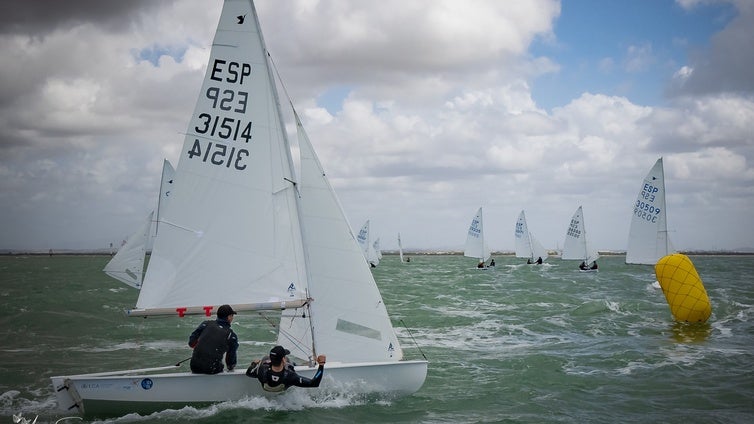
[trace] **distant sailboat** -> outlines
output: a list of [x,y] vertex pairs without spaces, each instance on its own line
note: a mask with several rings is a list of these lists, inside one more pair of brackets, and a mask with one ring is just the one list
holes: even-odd
[[151,229],[154,212],[150,212],[146,220],[135,233],[131,235],[107,264],[103,270],[107,275],[120,281],[136,289],[140,289],[143,281],[143,274],[146,251]]
[[370,267],[375,268],[379,263],[379,259],[378,255],[370,238],[370,222],[371,221],[367,220],[360,230],[357,236],[357,240],[362,249],[365,258]]
[[583,271],[597,271],[597,266],[596,261],[599,257],[597,250],[589,243],[584,222],[582,207],[580,205],[572,217],[567,231],[564,245],[561,256],[562,260],[580,260],[583,262],[578,268]]
[[173,181],[174,169],[168,160],[164,160],[157,211],[157,220],[153,221],[154,211],[149,214],[146,221],[141,225],[137,231],[130,236],[108,263],[103,270],[106,274],[136,289],[140,289],[143,281],[143,274],[146,255],[152,244],[150,235],[153,222],[155,231],[153,236],[157,235],[160,215],[168,200]]
[[400,261],[402,263],[406,262],[404,260],[402,245],[401,240],[400,233],[398,233],[398,245]]
[[467,236],[464,251],[464,256],[478,259],[478,263],[477,268],[485,268],[484,263],[490,258],[491,253],[484,236],[482,207],[480,207],[475,215],[472,219],[467,232]]
[[380,243],[380,238],[378,238],[374,241],[373,245],[373,249],[378,260],[381,260],[383,256],[382,255]]
[[527,263],[532,264],[540,264],[548,259],[548,252],[532,235],[529,230],[527,224],[524,210],[522,210],[516,223],[515,232],[515,249],[516,257],[521,258],[527,258]]
[[642,182],[641,188],[633,205],[633,213],[630,228],[625,263],[630,264],[640,264],[655,265],[659,259],[674,252],[667,229],[664,172],[662,158],[659,158]]

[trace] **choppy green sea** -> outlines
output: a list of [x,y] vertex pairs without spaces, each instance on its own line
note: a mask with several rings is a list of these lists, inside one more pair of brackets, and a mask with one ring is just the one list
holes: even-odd
[[[600,258],[600,273],[578,273],[575,263],[552,258],[543,266],[527,266],[511,256],[496,256],[497,268],[484,271],[474,269],[475,260],[457,256],[413,256],[410,264],[401,264],[396,256],[386,256],[373,272],[409,359],[426,357],[430,362],[426,383],[416,395],[393,401],[372,401],[346,396],[314,401],[302,389],[300,394],[279,399],[248,399],[216,405],[205,409],[184,408],[145,416],[131,415],[110,419],[115,422],[280,423],[581,423],[635,422],[648,423],[754,423],[754,256],[691,256],[712,302],[713,315],[704,326],[675,324],[661,290],[655,280],[653,266],[625,266],[623,255]],[[201,319],[128,319],[122,311],[133,306],[138,293],[101,273],[108,256],[1,256],[0,265],[0,422],[13,422],[12,415],[41,424],[70,416],[57,410],[49,376],[171,364],[191,355],[185,339]],[[238,315],[233,324],[242,342],[238,357],[241,364],[259,356],[274,343],[273,330],[256,314]]]

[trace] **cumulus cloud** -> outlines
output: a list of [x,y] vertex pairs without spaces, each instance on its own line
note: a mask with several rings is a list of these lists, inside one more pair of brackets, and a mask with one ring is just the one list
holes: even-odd
[[[754,235],[737,224],[716,232],[698,224],[715,215],[739,223],[752,207],[752,128],[754,104],[746,92],[703,83],[705,73],[718,72],[734,85],[735,73],[694,62],[678,74],[686,79],[673,103],[662,107],[636,104],[622,97],[586,92],[547,112],[531,97],[534,77],[560,69],[553,60],[528,54],[533,39],[555,39],[554,25],[560,12],[560,2],[549,0],[522,2],[388,1],[375,3],[334,0],[314,2],[256,2],[267,44],[318,153],[353,225],[370,218],[386,249],[396,245],[389,235],[401,232],[407,247],[460,248],[471,214],[484,205],[492,248],[512,249],[515,218],[525,207],[531,228],[548,248],[562,243],[567,221],[577,206],[583,205],[600,249],[624,249],[632,201],[644,176],[659,155],[665,157],[671,227],[677,230],[677,247],[699,248],[722,231],[727,247],[744,246]],[[0,46],[6,57],[18,58],[0,62],[0,196],[5,212],[0,248],[100,248],[127,237],[155,204],[163,157],[177,162],[186,126],[201,83],[221,3],[195,0],[188,2],[126,2],[115,9],[80,12],[90,2],[19,2],[19,12],[3,17],[9,23],[0,34]],[[736,47],[746,4],[739,17],[718,35],[707,56]],[[641,72],[652,58],[651,44],[633,46],[625,63],[602,63],[607,71],[622,65]],[[43,6],[38,23],[24,17]],[[707,86],[702,96],[691,88]],[[723,192],[725,202],[714,198]]]

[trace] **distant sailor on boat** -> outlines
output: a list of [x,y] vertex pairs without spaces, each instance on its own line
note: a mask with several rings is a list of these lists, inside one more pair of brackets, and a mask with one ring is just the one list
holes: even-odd
[[480,261],[477,266],[477,268],[481,269],[485,268],[485,266],[484,261]]
[[579,266],[580,269],[583,270],[597,270],[598,268],[596,261],[593,261],[591,266],[587,266],[587,264],[583,260],[582,262]]
[[543,261],[542,257],[538,257],[538,258],[535,263],[536,264],[537,264],[541,265],[543,262]]
[[219,307],[217,311],[217,319],[204,321],[190,335],[188,345],[194,349],[190,364],[191,372],[202,374],[216,374],[223,371],[223,356],[225,356],[225,361],[228,371],[232,371],[237,362],[237,350],[239,345],[237,336],[231,328],[231,323],[236,313],[228,304]]
[[493,259],[491,259],[489,266],[490,267],[495,267],[495,260]]
[[268,356],[259,361],[253,361],[247,370],[246,375],[252,378],[257,378],[265,391],[274,392],[280,392],[285,390],[292,386],[303,387],[318,387],[323,376],[324,368],[326,361],[326,355],[321,355],[317,356],[316,360],[318,364],[318,368],[313,378],[310,379],[299,375],[295,372],[293,364],[288,363],[286,356],[291,352],[279,345],[272,348]]

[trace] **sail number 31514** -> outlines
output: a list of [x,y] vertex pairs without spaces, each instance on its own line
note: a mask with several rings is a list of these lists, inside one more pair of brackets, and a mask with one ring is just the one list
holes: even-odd
[[233,168],[238,170],[242,170],[246,169],[246,164],[242,161],[249,156],[249,151],[246,149],[237,148],[218,143],[207,142],[204,145],[199,139],[195,139],[191,149],[187,152],[189,159],[197,158],[215,165],[225,166],[227,168]]

